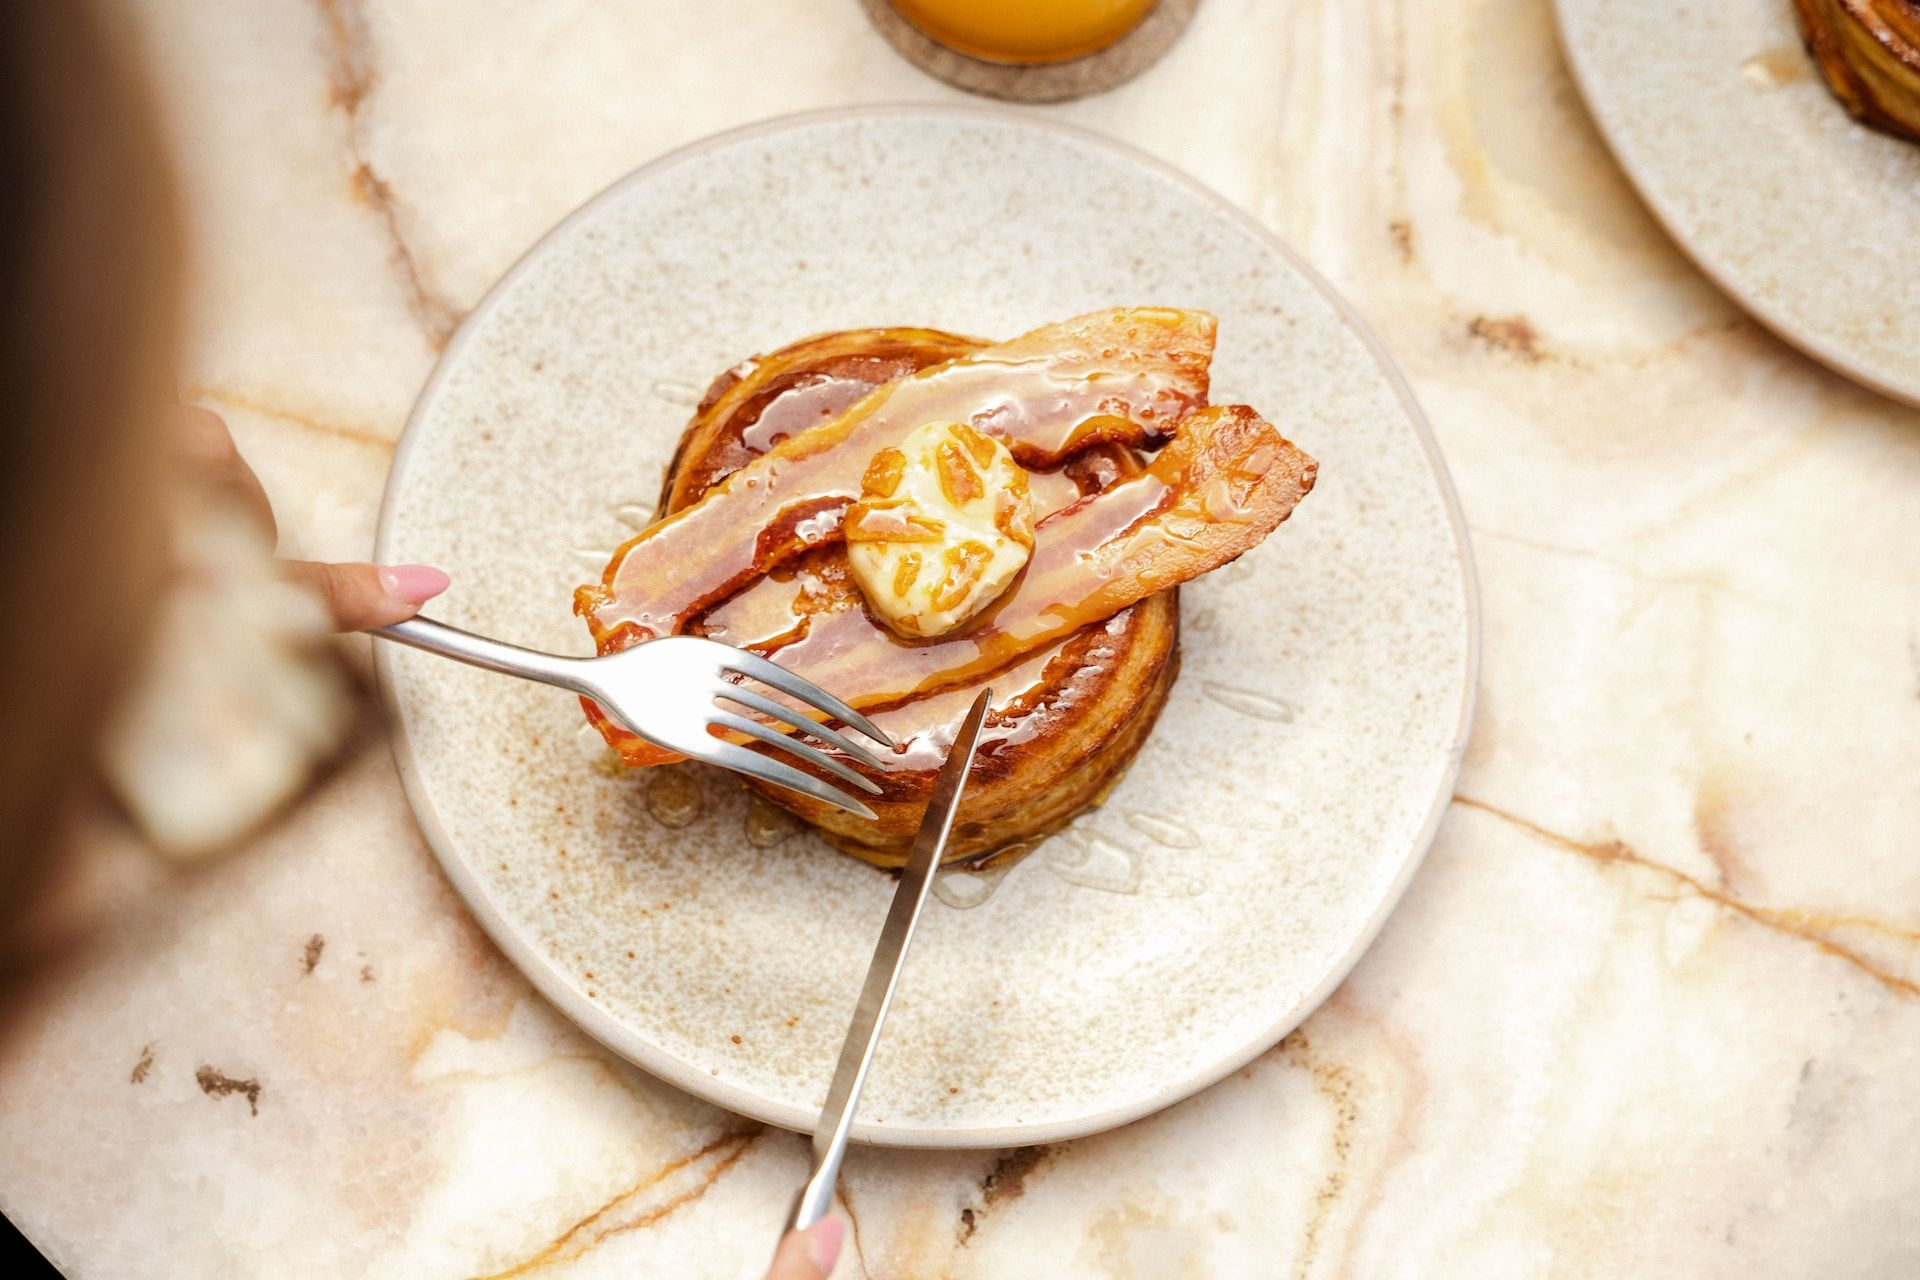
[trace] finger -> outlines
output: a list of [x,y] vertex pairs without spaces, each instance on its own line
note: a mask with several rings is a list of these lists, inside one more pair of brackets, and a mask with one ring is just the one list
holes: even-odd
[[840,1251],[845,1226],[838,1217],[830,1215],[804,1231],[789,1232],[781,1242],[766,1280],[826,1280]]
[[287,576],[308,586],[322,598],[338,631],[366,630],[403,621],[415,615],[422,604],[443,592],[451,581],[443,571],[424,565],[379,566],[361,563],[343,564],[287,560],[282,566]]
[[224,420],[215,412],[195,406],[178,406],[171,424],[177,450],[197,476],[235,495],[262,521],[269,534],[277,537],[277,527],[268,497],[257,476],[241,455]]

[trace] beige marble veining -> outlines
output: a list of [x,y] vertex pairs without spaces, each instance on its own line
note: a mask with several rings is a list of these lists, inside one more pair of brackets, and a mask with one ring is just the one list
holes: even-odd
[[[1545,0],[1276,5],[1210,0],[1168,60],[1114,94],[1051,112],[1146,147],[1215,186],[1292,242],[1351,298],[1407,372],[1444,446],[1474,534],[1487,628],[1479,717],[1458,797],[1425,868],[1353,978],[1294,1036],[1231,1080],[1138,1125],[1052,1148],[975,1155],[856,1152],[842,1186],[854,1230],[840,1277],[1912,1277],[1920,1265],[1920,646],[1920,415],[1858,390],[1770,338],[1698,278],[1640,209],[1586,119],[1560,61]],[[53,979],[0,1062],[0,1205],[75,1276],[754,1276],[803,1164],[800,1139],[746,1125],[611,1060],[539,1003],[468,922],[412,828],[383,744],[371,741],[308,805],[252,848],[189,878],[129,870],[98,881],[119,910],[97,948]],[[144,10],[188,180],[198,264],[190,386],[229,417],[275,498],[290,551],[363,555],[391,447],[448,324],[552,220],[633,165],[712,130],[810,106],[953,96],[896,59],[849,0],[721,4],[147,4]],[[90,839],[134,857],[104,818]]]

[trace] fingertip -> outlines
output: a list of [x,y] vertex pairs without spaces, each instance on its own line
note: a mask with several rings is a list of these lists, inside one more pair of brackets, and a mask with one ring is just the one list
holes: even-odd
[[792,1230],[782,1237],[766,1280],[827,1280],[840,1253],[845,1226],[840,1219],[831,1214],[805,1230]]
[[450,585],[450,575],[439,569],[428,565],[405,564],[380,567],[379,577],[382,588],[391,599],[417,608],[446,591]]
[[836,1215],[830,1214],[805,1232],[809,1256],[824,1278],[832,1271],[842,1246],[844,1234],[844,1224]]

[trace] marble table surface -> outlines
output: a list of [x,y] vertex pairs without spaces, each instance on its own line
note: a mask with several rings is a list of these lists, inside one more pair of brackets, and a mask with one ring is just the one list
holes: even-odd
[[[1423,872],[1353,977],[1295,1034],[1227,1082],[1135,1126],[1051,1147],[961,1154],[855,1152],[841,1192],[853,1228],[838,1277],[1915,1277],[1920,1265],[1920,415],[1855,388],[1771,338],[1706,284],[1644,214],[1582,110],[1556,44],[1547,0],[1210,0],[1168,60],[1119,92],[1047,112],[1110,133],[1190,170],[1289,239],[1357,305],[1407,372],[1449,458],[1473,534],[1487,625],[1479,718],[1454,802]],[[0,1205],[73,1277],[756,1277],[805,1158],[802,1138],[744,1123],[613,1060],[537,999],[465,916],[412,825],[384,743],[370,732],[325,786],[254,845],[191,876],[144,871],[125,831],[94,820],[108,927],[84,961],[49,980],[0,1061]],[[225,413],[276,501],[289,554],[363,557],[397,433],[440,345],[498,272],[561,214],[638,163],[715,130],[808,107],[954,99],[877,39],[855,0],[467,0],[147,0],[138,7],[184,167],[195,251],[189,394]]]

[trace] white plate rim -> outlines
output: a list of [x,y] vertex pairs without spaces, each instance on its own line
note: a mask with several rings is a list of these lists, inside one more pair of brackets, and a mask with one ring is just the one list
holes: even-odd
[[1669,239],[1716,288],[1785,343],[1833,371],[1874,392],[1905,404],[1920,407],[1920,380],[1909,386],[1890,383],[1857,363],[1842,348],[1804,330],[1784,310],[1747,291],[1733,270],[1717,261],[1683,232],[1676,216],[1661,201],[1658,185],[1648,178],[1618,136],[1620,128],[1595,95],[1594,84],[1601,79],[1588,62],[1585,48],[1573,39],[1568,27],[1568,0],[1552,0],[1556,34],[1581,100],[1607,147],[1642,203]]
[[[977,105],[901,103],[829,108],[789,114],[711,134],[643,163],[582,203],[531,244],[464,317],[418,394],[393,455],[376,525],[375,562],[385,562],[392,542],[398,478],[423,421],[472,334],[522,274],[532,269],[546,244],[634,184],[733,144],[819,124],[901,118],[987,122],[1049,132],[1146,168],[1211,204],[1280,256],[1307,281],[1365,346],[1408,416],[1438,486],[1460,568],[1464,608],[1465,667],[1459,712],[1430,807],[1401,866],[1368,918],[1322,979],[1279,1019],[1213,1063],[1133,1103],[1060,1120],[1019,1125],[952,1128],[855,1123],[851,1140],[864,1145],[906,1148],[982,1149],[1059,1142],[1122,1126],[1183,1100],[1238,1071],[1296,1029],[1342,982],[1377,936],[1425,859],[1450,802],[1473,720],[1481,661],[1481,610],[1478,580],[1464,514],[1443,456],[1411,389],[1379,340],[1347,301],[1280,238],[1220,194],[1166,162],[1101,133],[1023,112]],[[744,1116],[796,1132],[809,1132],[818,1118],[812,1110],[786,1105],[724,1080],[649,1041],[574,989],[570,979],[492,903],[429,802],[395,689],[393,647],[375,644],[374,668],[394,759],[411,810],[438,864],[485,933],[542,996],[607,1049],[678,1089]]]

